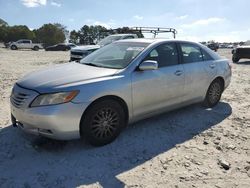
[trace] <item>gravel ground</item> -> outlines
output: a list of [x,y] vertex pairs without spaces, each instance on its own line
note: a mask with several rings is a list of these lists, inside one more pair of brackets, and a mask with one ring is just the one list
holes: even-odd
[[[61,63],[65,63],[69,58],[69,52],[21,51],[13,51],[0,48],[0,107],[0,187],[87,187],[173,187],[177,188],[186,187],[245,187],[250,188],[250,77],[250,62],[245,60],[233,65],[233,78],[230,86],[225,92],[220,103],[214,109],[206,109],[198,104],[194,105],[139,122],[128,127],[115,142],[103,147],[95,148],[79,140],[64,142],[54,141],[25,134],[15,128],[11,128],[9,104],[9,99],[11,88],[15,81],[28,72]],[[219,54],[231,59],[230,50],[220,50]]]

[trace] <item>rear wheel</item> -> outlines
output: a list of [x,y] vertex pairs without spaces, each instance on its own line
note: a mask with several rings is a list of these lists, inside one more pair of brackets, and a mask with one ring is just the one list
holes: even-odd
[[104,100],[92,105],[87,111],[83,118],[82,119],[80,127],[81,135],[82,135],[86,138],[89,143],[95,146],[100,146],[105,145],[110,143],[117,138],[122,130],[123,126],[124,128],[126,124],[126,118],[124,110],[120,104],[114,100]]
[[213,107],[218,104],[219,100],[220,101],[223,90],[223,84],[221,80],[217,79],[213,81],[210,85],[206,94],[206,97],[204,101],[204,105],[207,107]]

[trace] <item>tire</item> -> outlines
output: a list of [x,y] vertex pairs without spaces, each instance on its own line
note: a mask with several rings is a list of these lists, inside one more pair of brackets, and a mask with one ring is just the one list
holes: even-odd
[[80,126],[80,133],[91,145],[96,146],[102,146],[110,143],[116,139],[119,135],[122,130],[126,125],[126,119],[125,112],[122,106],[117,102],[114,100],[108,99],[93,104],[86,112],[82,118]]
[[16,45],[12,45],[11,48],[11,50],[17,50],[17,46]]
[[219,100],[220,101],[223,90],[223,84],[221,80],[217,79],[213,81],[210,85],[207,91],[205,99],[203,103],[205,107],[207,107],[211,108],[218,104]]
[[233,55],[232,60],[234,63],[238,63],[240,59],[237,57]]
[[38,46],[34,46],[33,50],[38,51],[39,49],[39,47]]

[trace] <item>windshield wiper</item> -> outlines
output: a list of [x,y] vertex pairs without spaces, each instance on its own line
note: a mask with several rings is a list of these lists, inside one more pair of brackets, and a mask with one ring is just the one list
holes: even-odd
[[91,66],[100,67],[98,65],[91,63],[81,63],[83,64]]
[[98,67],[106,68],[107,67],[103,66],[91,63],[83,63],[83,64],[91,66]]

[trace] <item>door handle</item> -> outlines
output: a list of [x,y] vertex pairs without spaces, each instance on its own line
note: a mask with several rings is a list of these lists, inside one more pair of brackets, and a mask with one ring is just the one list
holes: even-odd
[[182,75],[183,72],[179,70],[178,69],[175,73],[175,75],[179,76]]
[[214,69],[216,65],[213,63],[214,64],[210,64],[209,67],[213,69],[213,67]]

